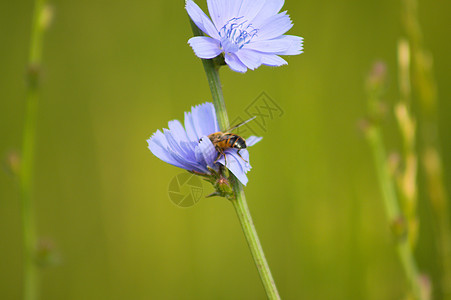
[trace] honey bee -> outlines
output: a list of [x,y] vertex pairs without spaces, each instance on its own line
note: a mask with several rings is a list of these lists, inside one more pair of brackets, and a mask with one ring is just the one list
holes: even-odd
[[247,148],[247,146],[244,138],[236,134],[231,133],[229,132],[251,121],[257,117],[255,116],[248,120],[240,123],[228,129],[223,132],[216,132],[208,135],[208,137],[215,147],[218,152],[218,155],[215,161],[216,163],[220,159],[221,155],[224,155],[225,165],[227,165],[226,160],[226,156],[224,151],[227,149],[232,148],[238,149],[237,153],[239,157],[241,157],[246,163],[247,161],[239,154],[240,150]]

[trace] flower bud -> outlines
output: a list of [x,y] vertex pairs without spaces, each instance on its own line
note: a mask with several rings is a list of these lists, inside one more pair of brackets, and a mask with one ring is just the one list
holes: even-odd
[[215,184],[215,187],[218,192],[225,197],[229,198],[229,197],[233,195],[233,189],[228,179],[225,177],[221,175],[220,175]]

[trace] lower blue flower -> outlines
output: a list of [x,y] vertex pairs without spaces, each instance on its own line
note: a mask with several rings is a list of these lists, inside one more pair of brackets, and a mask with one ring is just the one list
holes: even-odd
[[[249,153],[246,149],[242,149],[237,155],[237,149],[231,148],[225,150],[226,160],[223,156],[217,159],[219,154],[212,142],[207,136],[211,134],[220,131],[214,107],[212,103],[205,103],[191,108],[191,112],[185,112],[184,126],[177,120],[170,121],[168,124],[169,129],[158,130],[147,140],[150,151],[156,156],[165,162],[175,166],[192,172],[210,175],[211,171],[219,171],[219,167],[227,163],[226,167],[237,177],[240,182],[246,185],[248,181],[246,174],[251,168],[249,161]],[[252,136],[246,140],[247,147],[253,146],[263,138]]]

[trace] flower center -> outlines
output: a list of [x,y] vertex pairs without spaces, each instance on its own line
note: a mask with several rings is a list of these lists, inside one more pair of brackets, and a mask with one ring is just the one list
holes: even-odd
[[224,51],[228,53],[235,53],[245,45],[251,42],[252,39],[257,35],[258,29],[255,29],[249,21],[243,19],[243,17],[236,18],[232,18],[223,26],[219,32],[221,39],[221,46]]

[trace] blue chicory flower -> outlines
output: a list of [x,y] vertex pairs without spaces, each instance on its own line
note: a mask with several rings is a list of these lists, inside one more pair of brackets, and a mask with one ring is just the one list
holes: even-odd
[[288,63],[278,55],[297,55],[303,53],[303,38],[291,35],[284,35],[293,25],[289,16],[286,11],[279,13],[285,0],[207,0],[211,21],[207,16],[192,0],[186,0],[186,9],[191,19],[207,36],[192,37],[188,42],[198,57],[204,59],[210,59],[224,53],[225,63],[234,71],[245,73],[249,69],[254,70],[261,65],[278,66]]
[[[213,144],[208,137],[209,134],[220,131],[216,116],[215,109],[212,103],[205,103],[200,105],[192,107],[191,112],[185,112],[184,128],[178,120],[169,121],[168,125],[169,129],[158,130],[147,140],[150,151],[156,156],[165,162],[183,169],[193,172],[211,175],[210,170],[219,171],[219,164],[225,165],[224,155],[216,162],[218,154]],[[249,153],[246,148],[240,151],[241,158],[237,153],[237,149],[230,148],[225,150],[227,165],[226,167],[237,177],[240,182],[246,185],[248,181],[246,174],[251,168],[249,161]],[[261,140],[261,137],[252,136],[245,140],[247,147],[252,146]]]

